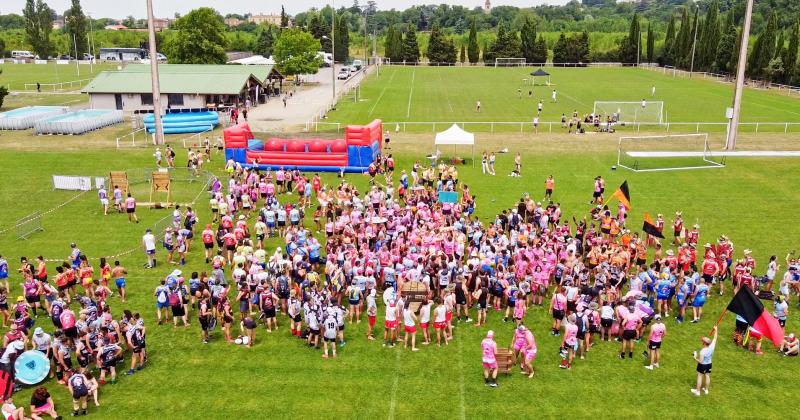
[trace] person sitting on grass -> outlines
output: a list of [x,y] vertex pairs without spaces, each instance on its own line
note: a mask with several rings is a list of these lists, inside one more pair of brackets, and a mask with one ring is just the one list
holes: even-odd
[[54,403],[46,387],[37,387],[32,394],[30,406],[31,416],[32,420],[40,420],[42,419],[41,415],[47,415],[54,419],[60,420],[61,418],[57,413]]
[[778,351],[782,353],[785,356],[797,356],[800,351],[800,340],[794,333],[790,333],[789,335],[784,338]]

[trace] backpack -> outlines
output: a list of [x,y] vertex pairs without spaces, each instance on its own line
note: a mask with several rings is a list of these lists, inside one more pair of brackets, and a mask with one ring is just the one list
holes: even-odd
[[498,295],[503,293],[503,286],[501,282],[499,281],[495,281],[493,285],[493,287],[495,294],[499,294]]
[[170,306],[176,307],[181,306],[181,299],[179,293],[175,291],[169,293],[169,302]]
[[288,293],[289,289],[288,282],[285,278],[281,277],[278,281],[278,289],[280,293]]
[[585,332],[585,326],[583,316],[577,316],[576,319],[576,325],[578,328],[578,332],[580,333]]

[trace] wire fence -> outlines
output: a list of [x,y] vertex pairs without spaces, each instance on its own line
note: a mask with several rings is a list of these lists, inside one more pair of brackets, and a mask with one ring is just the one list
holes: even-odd
[[77,80],[54,83],[24,83],[24,90],[29,91],[54,91],[75,90],[80,88],[89,82],[94,79],[81,79]]

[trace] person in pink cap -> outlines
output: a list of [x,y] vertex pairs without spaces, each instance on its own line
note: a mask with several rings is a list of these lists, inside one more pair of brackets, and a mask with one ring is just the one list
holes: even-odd
[[491,330],[489,330],[485,338],[481,341],[482,355],[482,359],[484,370],[484,376],[486,385],[494,388],[498,386],[496,379],[498,371],[498,367],[496,357],[497,349],[497,345],[493,338],[495,333]]

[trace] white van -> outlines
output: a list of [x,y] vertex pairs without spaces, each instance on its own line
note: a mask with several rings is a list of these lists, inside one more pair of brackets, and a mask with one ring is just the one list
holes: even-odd
[[33,59],[36,57],[35,56],[32,52],[24,50],[15,50],[11,52],[11,57],[15,59]]

